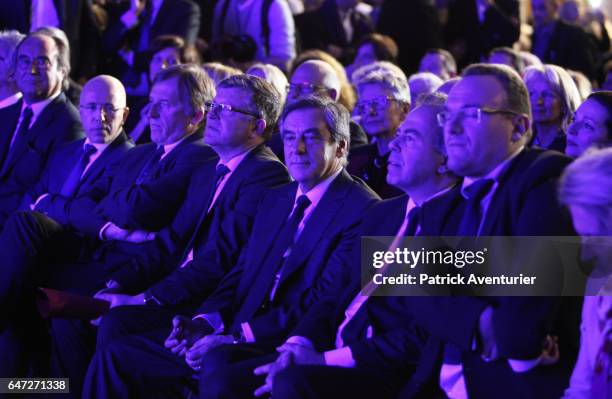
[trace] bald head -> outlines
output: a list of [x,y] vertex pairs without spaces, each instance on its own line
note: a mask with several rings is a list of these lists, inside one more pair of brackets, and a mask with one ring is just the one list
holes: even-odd
[[290,91],[287,97],[292,100],[311,95],[315,92],[326,95],[332,100],[337,101],[340,93],[340,81],[335,71],[328,63],[318,60],[308,60],[298,66],[293,73],[290,80]]
[[104,75],[99,75],[88,81],[83,88],[80,98],[80,110],[81,120],[86,134],[90,142],[102,144],[112,142],[120,133],[129,111],[126,105],[126,93],[124,87],[120,81],[112,76]]

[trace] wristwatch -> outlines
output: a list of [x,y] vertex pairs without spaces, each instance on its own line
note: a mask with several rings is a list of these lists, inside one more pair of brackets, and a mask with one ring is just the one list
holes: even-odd
[[149,291],[146,291],[144,294],[144,304],[147,305],[157,305],[157,306],[161,305],[161,304],[158,299],[153,296]]

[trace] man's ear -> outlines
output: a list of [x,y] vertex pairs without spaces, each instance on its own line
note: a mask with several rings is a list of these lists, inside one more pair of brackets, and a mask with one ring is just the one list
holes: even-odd
[[441,161],[436,170],[439,175],[443,175],[449,172],[449,169],[447,164],[448,158],[446,155],[440,155]]
[[513,125],[512,142],[516,142],[522,139],[529,130],[530,126],[530,122],[529,118],[525,115],[515,115],[511,121]]
[[196,126],[197,126],[204,120],[205,116],[205,111],[202,109],[198,109],[194,114],[191,119],[190,122],[191,125]]
[[262,119],[257,119],[255,122],[254,126],[255,126],[253,130],[252,129],[251,137],[253,134],[262,137],[264,133],[267,126],[266,120]]
[[348,150],[348,142],[345,140],[341,140],[337,142],[336,156],[339,158],[342,158],[347,156]]

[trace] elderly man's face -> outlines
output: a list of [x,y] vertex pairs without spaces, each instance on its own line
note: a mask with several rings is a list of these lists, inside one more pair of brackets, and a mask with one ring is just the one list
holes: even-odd
[[242,147],[253,138],[252,135],[255,134],[255,125],[260,118],[257,117],[259,112],[251,101],[252,94],[246,89],[238,88],[218,88],[217,92],[212,104],[212,109],[208,110],[205,134],[205,142],[217,150],[222,149],[226,151],[236,148]]
[[289,85],[288,100],[296,100],[313,94],[326,95],[330,98],[329,92],[329,88],[323,86],[325,76],[323,71],[312,65],[306,65],[302,64],[296,69],[291,77]]
[[370,83],[359,86],[359,100],[356,106],[356,110],[361,115],[360,124],[368,135],[375,136],[382,135],[392,137],[405,116],[405,104],[394,99],[391,89],[384,84],[380,83]]
[[449,168],[459,176],[482,177],[492,170],[511,155],[519,146],[518,139],[512,119],[512,114],[507,113],[506,94],[502,85],[493,76],[467,76],[454,86],[449,95],[445,108],[444,136]]
[[186,99],[182,99],[179,92],[178,78],[177,77],[155,83],[152,88],[149,97],[149,122],[152,141],[160,145],[173,144],[188,134],[188,128],[194,116],[193,111],[184,106]]
[[339,142],[332,142],[330,132],[325,122],[323,111],[312,108],[304,108],[292,111],[284,119],[281,130],[284,146],[285,161],[291,175],[299,184],[303,191],[307,191],[326,178],[332,175],[340,168],[347,148],[347,143],[343,141]]
[[58,50],[53,39],[45,36],[33,36],[26,39],[19,47],[16,60],[16,80],[18,88],[23,94],[25,100],[29,103],[45,100],[61,90],[62,82],[65,76],[65,72],[59,69],[58,60]]
[[80,97],[80,114],[82,123],[86,134],[90,142],[95,143],[111,143],[119,134],[127,116],[127,109],[125,105],[125,96],[121,97],[116,87],[103,80],[95,80],[86,85],[83,90]]
[[426,185],[434,180],[445,159],[439,148],[442,146],[442,129],[437,125],[435,109],[429,106],[419,106],[408,114],[400,126],[395,138],[390,144],[391,153],[389,157],[388,166],[387,182],[407,192],[412,188]]

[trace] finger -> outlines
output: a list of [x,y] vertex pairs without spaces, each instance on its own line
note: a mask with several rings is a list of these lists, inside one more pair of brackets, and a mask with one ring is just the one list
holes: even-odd
[[254,374],[257,375],[263,375],[268,373],[271,367],[274,363],[269,363],[258,367],[254,369]]
[[271,393],[271,386],[266,383],[267,384],[265,384],[258,388],[254,391],[254,396],[256,397],[260,397],[265,395]]
[[178,354],[181,350],[185,349],[186,351],[187,344],[186,340],[181,340],[177,345],[170,349],[172,353]]

